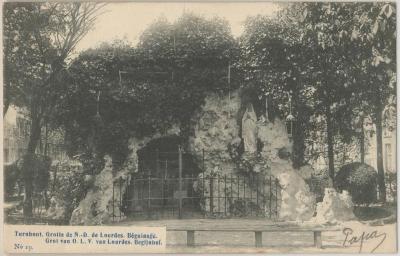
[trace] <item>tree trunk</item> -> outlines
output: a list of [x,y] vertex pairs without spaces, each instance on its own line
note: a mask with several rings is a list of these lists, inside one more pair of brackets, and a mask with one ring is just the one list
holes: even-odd
[[307,118],[304,113],[304,111],[301,111],[301,104],[299,98],[298,92],[294,90],[293,97],[293,109],[299,111],[294,111],[294,112],[297,117],[297,122],[294,123],[293,140],[293,155],[292,157],[293,167],[297,169],[301,167],[304,163],[305,141],[305,131],[306,127],[305,126],[307,123]]
[[30,133],[29,141],[26,154],[24,158],[22,169],[24,179],[25,197],[24,195],[23,211],[24,217],[32,217],[32,207],[33,185],[34,171],[32,167],[36,164],[34,163],[35,159],[35,151],[39,141],[41,132],[40,121],[38,118],[33,118],[31,126]]
[[334,155],[333,134],[332,119],[331,114],[330,107],[329,103],[327,103],[325,109],[326,118],[327,134],[328,155],[329,176],[331,180],[331,186],[334,187],[335,170],[334,169]]
[[45,135],[44,150],[44,155],[47,156],[48,154],[48,124],[46,121],[45,130]]
[[385,180],[385,176],[383,162],[383,155],[382,150],[383,152],[382,133],[382,108],[380,103],[381,102],[377,103],[376,114],[375,112],[376,118],[376,128],[377,150],[377,166],[378,176],[379,194],[379,198],[382,203],[386,202],[386,193]]

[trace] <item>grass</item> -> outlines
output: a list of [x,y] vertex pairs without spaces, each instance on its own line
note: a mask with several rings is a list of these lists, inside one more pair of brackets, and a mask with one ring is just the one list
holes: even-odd
[[386,205],[378,206],[356,206],[354,209],[354,213],[357,218],[361,221],[365,221],[381,219],[386,218],[392,215],[396,215],[396,205],[390,204],[384,204]]

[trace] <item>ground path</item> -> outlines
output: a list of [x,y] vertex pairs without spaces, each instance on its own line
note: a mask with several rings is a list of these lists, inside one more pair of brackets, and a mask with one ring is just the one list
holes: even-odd
[[[216,253],[221,252],[242,253],[246,252],[251,253],[277,253],[281,252],[290,253],[308,253],[312,252],[321,253],[331,253],[358,252],[361,244],[357,243],[343,247],[345,236],[342,231],[328,231],[322,233],[323,249],[318,249],[313,247],[313,232],[285,232],[263,233],[263,248],[254,248],[254,232],[196,232],[196,247],[192,248],[186,246],[186,232],[167,232],[167,252],[196,253]],[[252,219],[189,219],[179,220],[174,219],[170,220],[125,221],[114,224],[124,226],[166,226],[167,228],[202,227],[215,227],[213,228],[225,227],[246,228],[246,229],[269,225],[288,225],[284,223],[275,223],[270,220]],[[374,252],[393,252],[396,247],[396,224],[389,224],[382,226],[371,226],[363,224],[359,222],[347,222],[341,225],[341,229],[348,227],[352,228],[354,235],[360,236],[363,232],[370,233],[375,231],[379,234],[385,233],[386,237],[382,243]],[[383,236],[364,242],[363,248],[362,252],[370,252],[382,240]]]

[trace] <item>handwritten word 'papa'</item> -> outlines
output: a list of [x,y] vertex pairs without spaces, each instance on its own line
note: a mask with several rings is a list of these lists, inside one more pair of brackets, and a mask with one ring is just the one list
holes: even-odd
[[363,248],[364,242],[369,241],[376,240],[380,242],[371,250],[371,254],[373,252],[385,241],[386,237],[386,233],[380,233],[376,230],[375,230],[371,232],[367,232],[363,231],[361,235],[357,236],[358,235],[353,235],[353,230],[350,228],[344,228],[343,231],[344,236],[345,234],[345,238],[343,242],[343,246],[350,246],[354,244],[359,244],[359,253],[361,253]]

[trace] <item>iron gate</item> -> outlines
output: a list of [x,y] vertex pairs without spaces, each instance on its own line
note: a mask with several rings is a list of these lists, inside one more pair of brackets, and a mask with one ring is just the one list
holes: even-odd
[[[112,212],[113,220],[118,220],[125,216],[137,219],[184,218],[219,217],[257,217],[276,218],[279,212],[280,188],[278,180],[271,176],[259,173],[246,173],[234,175],[233,174],[225,175],[220,172],[204,172],[204,160],[206,156],[204,149],[202,153],[203,164],[200,170],[191,160],[192,153],[183,151],[181,147],[177,146],[177,150],[172,152],[161,152],[157,147],[155,152],[149,150],[143,161],[139,161],[138,173],[133,173],[126,179],[119,179],[113,183],[113,193]],[[233,173],[233,169],[229,172],[226,170],[222,173]]]
[[201,173],[198,177],[167,178],[149,177],[138,177],[132,174],[129,179],[125,180],[121,179],[114,182],[113,191],[113,220],[118,220],[125,216],[135,219],[185,218],[224,217],[252,217],[277,218],[280,205],[280,188],[278,180],[270,176],[265,176],[261,177],[261,175],[249,177],[237,175],[227,175],[211,177],[203,177]]

